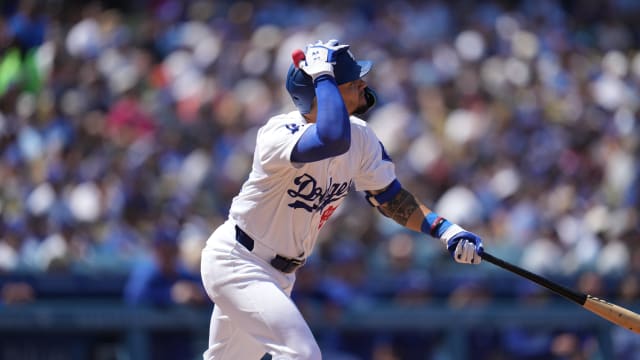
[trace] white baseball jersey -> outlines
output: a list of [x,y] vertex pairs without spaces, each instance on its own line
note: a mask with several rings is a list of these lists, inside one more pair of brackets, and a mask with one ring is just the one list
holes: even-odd
[[311,254],[320,230],[351,189],[362,191],[383,189],[396,178],[394,165],[385,152],[378,138],[362,119],[351,116],[351,143],[349,151],[336,157],[309,163],[291,163],[290,158],[294,146],[304,132],[311,127],[299,112],[295,111],[290,113],[272,117],[258,132],[252,170],[238,195],[233,199],[229,217],[256,241],[285,257],[304,258]]

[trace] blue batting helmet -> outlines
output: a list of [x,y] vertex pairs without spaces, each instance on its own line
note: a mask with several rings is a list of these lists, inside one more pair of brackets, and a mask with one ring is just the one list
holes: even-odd
[[[290,95],[296,107],[302,114],[306,114],[310,112],[315,96],[315,90],[312,78],[303,71],[292,64],[289,68],[286,81],[286,88]],[[372,66],[372,61],[356,61],[350,51],[346,50],[338,53],[334,67],[334,74],[336,82],[339,85],[359,79],[368,73]]]

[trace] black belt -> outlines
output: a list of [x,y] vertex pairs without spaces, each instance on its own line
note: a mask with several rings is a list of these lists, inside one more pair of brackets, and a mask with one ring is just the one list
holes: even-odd
[[[305,260],[301,260],[293,258],[289,258],[276,254],[276,256],[270,260],[270,264],[276,269],[284,273],[291,273],[295,271],[305,263]],[[246,248],[247,250],[252,251],[254,248],[254,240],[250,237],[241,229],[237,226],[235,226],[236,232],[236,240]]]

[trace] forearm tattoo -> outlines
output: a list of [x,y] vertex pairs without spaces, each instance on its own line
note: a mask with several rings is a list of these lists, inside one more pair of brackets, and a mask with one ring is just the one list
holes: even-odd
[[380,207],[381,212],[386,216],[392,219],[403,226],[407,224],[408,220],[415,210],[419,208],[419,206],[413,195],[402,188],[401,191],[390,201]]

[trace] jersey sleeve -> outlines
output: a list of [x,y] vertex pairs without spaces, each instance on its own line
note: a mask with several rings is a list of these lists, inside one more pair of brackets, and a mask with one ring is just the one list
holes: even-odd
[[296,167],[300,165],[291,162],[290,157],[294,147],[304,132],[310,128],[310,124],[291,118],[274,118],[265,125],[259,132],[256,141],[257,157],[265,170],[274,169],[280,166],[292,166]]
[[356,191],[370,191],[383,189],[396,179],[395,166],[392,160],[385,151],[384,147],[373,131],[368,127],[359,127],[358,146],[358,151],[362,151],[361,166],[358,174],[354,179]]

